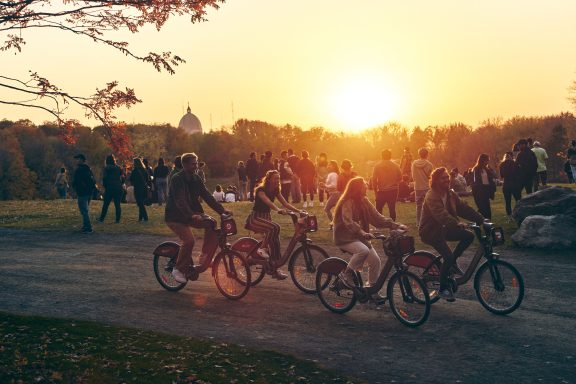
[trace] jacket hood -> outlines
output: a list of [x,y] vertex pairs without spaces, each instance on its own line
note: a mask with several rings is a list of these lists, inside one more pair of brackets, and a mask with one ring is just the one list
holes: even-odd
[[418,159],[413,161],[413,166],[421,168],[427,166],[430,164],[428,160],[424,159]]

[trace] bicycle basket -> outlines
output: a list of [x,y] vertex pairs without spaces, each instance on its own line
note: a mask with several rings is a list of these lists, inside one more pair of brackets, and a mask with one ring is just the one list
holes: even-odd
[[390,257],[400,257],[409,254],[413,253],[415,249],[414,237],[406,235],[395,236],[391,235],[384,244],[384,249],[386,254]]
[[318,224],[317,219],[315,215],[310,215],[305,218],[306,228],[308,232],[316,232],[318,229]]
[[492,245],[497,246],[495,245],[500,245],[504,244],[505,240],[503,228],[501,227],[495,227],[491,229]]
[[237,234],[237,229],[235,221],[233,218],[227,218],[229,219],[224,219],[222,222],[222,229],[225,233],[227,236],[231,236]]

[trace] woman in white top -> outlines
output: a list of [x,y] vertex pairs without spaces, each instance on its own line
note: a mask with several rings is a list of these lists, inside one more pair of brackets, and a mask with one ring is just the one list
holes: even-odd
[[328,218],[330,221],[330,231],[333,227],[333,216],[331,210],[336,204],[341,195],[341,194],[337,189],[337,185],[339,172],[339,168],[338,164],[335,160],[331,160],[328,164],[328,174],[325,181],[321,183],[328,196],[328,198],[324,209]]
[[222,189],[221,185],[216,185],[215,190],[213,193],[213,196],[217,202],[225,202],[225,194],[223,190]]

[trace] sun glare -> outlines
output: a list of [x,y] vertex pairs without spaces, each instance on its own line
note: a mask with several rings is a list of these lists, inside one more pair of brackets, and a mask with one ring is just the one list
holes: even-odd
[[340,125],[347,131],[357,132],[369,128],[385,123],[393,117],[396,101],[384,84],[374,80],[355,79],[344,83],[335,90],[331,107],[334,115]]

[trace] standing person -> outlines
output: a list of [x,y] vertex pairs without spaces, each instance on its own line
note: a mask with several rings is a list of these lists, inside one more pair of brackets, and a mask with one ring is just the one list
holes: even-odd
[[325,190],[328,196],[325,208],[325,212],[330,222],[329,230],[333,230],[333,217],[331,209],[335,206],[338,200],[341,195],[338,191],[337,187],[340,170],[339,169],[338,164],[335,160],[331,160],[328,164],[328,174],[324,182],[322,182],[322,186]]
[[344,191],[349,181],[353,178],[357,176],[357,173],[352,169],[353,165],[349,159],[345,159],[341,162],[340,169],[340,173],[338,177],[337,184],[337,190],[341,195]]
[[258,179],[260,180],[265,176],[268,171],[272,170],[276,170],[276,167],[274,166],[273,159],[272,160],[273,153],[269,150],[267,151],[266,151],[259,166],[258,175]]
[[[567,151],[567,154],[568,158],[566,161],[564,165],[564,171],[567,175],[569,184],[575,183],[576,179],[576,149],[570,148]],[[573,144],[576,144],[576,141],[574,141]]]
[[518,167],[513,158],[513,152],[510,151],[505,153],[504,157],[499,166],[500,175],[503,180],[503,185],[502,190],[504,197],[506,209],[506,213],[510,222],[511,219],[512,210],[511,203],[512,195],[516,203],[521,197],[521,192],[518,180]]
[[250,195],[249,199],[252,203],[254,200],[254,191],[256,184],[258,180],[258,174],[259,166],[258,161],[256,158],[256,152],[251,152],[248,159],[246,163],[246,171],[249,182],[248,190]]
[[324,206],[324,198],[325,190],[323,186],[327,176],[329,172],[328,167],[328,161],[326,153],[320,153],[317,159],[316,164],[316,171],[318,182],[318,196],[320,207]]
[[63,166],[59,171],[56,177],[54,185],[57,190],[60,199],[66,199],[67,195],[67,191],[69,187],[67,174],[66,170]]
[[546,160],[549,158],[545,149],[541,147],[540,141],[534,141],[532,151],[535,155],[537,160],[537,166],[536,175],[534,179],[534,191],[539,191],[539,184],[541,183],[543,187],[547,187],[547,173]]
[[494,198],[496,187],[493,171],[489,167],[489,156],[484,153],[479,155],[476,165],[473,167],[474,181],[472,185],[472,193],[479,212],[486,218],[491,219],[491,209],[490,200]]
[[239,188],[238,193],[238,197],[239,201],[246,200],[248,199],[248,194],[247,190],[248,180],[246,168],[243,161],[239,161],[237,165],[238,184]]
[[401,160],[400,167],[402,175],[408,175],[410,180],[411,176],[412,156],[409,147],[405,147],[404,150]]
[[133,169],[130,175],[130,181],[134,189],[134,194],[139,211],[139,222],[148,222],[148,217],[147,212],[145,206],[145,202],[148,196],[149,180],[149,175],[145,168],[143,161],[139,158],[133,158]]
[[[350,180],[335,209],[333,239],[336,246],[352,254],[347,268],[339,276],[345,285],[354,288],[354,272],[362,269],[364,263],[368,263],[369,269],[369,285],[374,286],[380,273],[381,264],[380,257],[369,241],[375,237],[370,233],[370,225],[380,228],[407,230],[406,226],[381,215],[366,197],[366,183],[362,177],[356,177]],[[383,298],[376,296],[372,298],[379,304],[383,303]]]
[[[298,169],[300,180],[301,186],[301,190],[304,208],[313,207],[314,203],[314,180],[316,176],[316,170],[313,162],[309,158],[309,154],[306,150],[302,150],[302,157],[299,163]],[[307,194],[309,195],[310,199],[309,205],[307,202]]]
[[182,167],[181,156],[176,156],[173,162],[173,167],[168,176],[167,182],[168,186],[168,191],[169,189],[170,183],[172,178],[174,175],[182,170]]
[[153,177],[155,184],[158,197],[158,205],[161,206],[166,200],[168,189],[168,176],[170,173],[170,169],[165,164],[164,160],[161,156],[158,160],[158,164],[153,173]]
[[[444,258],[440,272],[440,296],[450,302],[456,301],[449,283],[449,273],[463,274],[462,270],[458,267],[457,260],[474,240],[475,236],[467,227],[467,223],[459,221],[459,217],[481,224],[484,219],[480,214],[470,207],[454,192],[449,188],[450,178],[446,169],[442,167],[434,170],[431,175],[430,185],[431,189],[426,193],[419,230],[419,234],[423,242],[430,245]],[[452,252],[446,241],[455,241],[459,242]]]
[[191,227],[204,229],[204,240],[199,263],[202,264],[208,256],[213,254],[218,244],[218,239],[216,230],[216,222],[212,220],[207,220],[203,218],[204,211],[200,202],[200,198],[219,214],[231,214],[221,204],[216,201],[207,189],[203,181],[197,173],[197,169],[199,164],[197,155],[193,153],[186,153],[181,156],[183,171],[175,174],[171,180],[165,211],[165,223],[182,241],[182,245],[179,251],[175,266],[172,271],[172,275],[177,282],[183,283],[187,281],[186,273],[188,266],[193,265],[192,254],[195,240]]
[[149,191],[151,192],[146,200],[146,202],[149,206],[153,202],[157,202],[157,191],[155,187],[155,185],[154,172],[152,167],[149,163],[147,158],[144,158],[142,161],[144,165],[144,169],[145,169],[148,176],[148,183]]
[[84,154],[79,154],[73,157],[77,160],[77,167],[74,173],[73,180],[73,188],[75,189],[77,196],[77,203],[82,217],[83,223],[81,230],[82,233],[92,233],[93,231],[89,214],[89,205],[93,194],[96,187],[96,183],[92,172],[90,168],[86,163],[86,158]]
[[416,220],[418,227],[420,222],[425,195],[429,189],[429,178],[433,169],[432,163],[427,160],[429,152],[428,152],[427,148],[422,147],[418,151],[419,158],[412,163],[411,171],[414,182],[416,209]]
[[114,156],[111,154],[105,158],[105,166],[103,172],[102,184],[104,188],[104,199],[100,216],[98,220],[99,222],[103,222],[106,216],[110,202],[113,201],[115,208],[115,222],[119,224],[121,216],[121,201],[123,193],[123,189],[122,186],[124,182],[124,177],[122,169],[117,164]]
[[288,201],[291,192],[292,184],[293,172],[288,161],[288,153],[285,149],[281,153],[281,158],[279,164],[279,170],[281,181],[281,193],[285,200]]
[[301,187],[299,173],[299,168],[300,158],[294,153],[292,149],[288,149],[288,162],[291,169],[293,173],[292,176],[291,192],[292,198],[292,203],[295,204],[300,203],[302,198],[301,193]]
[[391,160],[391,152],[388,148],[381,151],[381,160],[374,166],[372,174],[372,183],[376,197],[376,210],[382,215],[383,206],[387,204],[389,209],[390,217],[393,221],[396,221],[396,208],[395,208],[398,192],[399,183],[402,179],[401,171],[399,166]]
[[276,279],[281,280],[286,279],[287,275],[277,269],[277,261],[281,258],[280,241],[279,237],[280,231],[280,226],[271,220],[271,209],[282,214],[286,213],[285,209],[279,208],[274,202],[275,198],[287,209],[298,212],[297,208],[289,204],[280,193],[280,176],[278,171],[274,170],[269,170],[255,191],[255,200],[253,208],[246,221],[246,226],[251,230],[258,233],[264,233],[265,237],[261,248],[257,249],[257,254],[262,257],[270,259],[270,263],[273,269],[271,276]]
[[525,189],[527,194],[531,194],[533,190],[533,186],[534,180],[538,166],[536,155],[528,147],[528,143],[526,139],[521,139],[517,142],[519,151],[516,157],[516,162],[519,168],[519,181],[521,189]]

